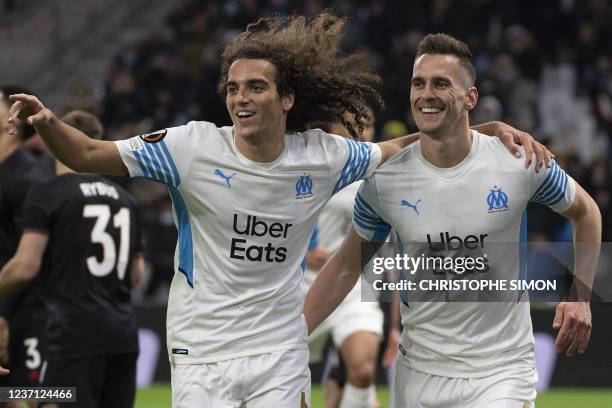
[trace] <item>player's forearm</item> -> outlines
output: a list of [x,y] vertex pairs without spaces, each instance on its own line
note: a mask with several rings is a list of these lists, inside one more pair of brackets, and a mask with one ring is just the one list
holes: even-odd
[[13,258],[3,267],[0,273],[0,295],[4,295],[19,289],[28,284],[34,277],[38,271],[36,265],[25,262],[20,262],[18,258]]
[[111,142],[92,139],[79,130],[67,124],[55,116],[46,124],[36,126],[36,129],[49,149],[55,157],[65,165],[78,172],[113,175],[126,175],[126,170],[120,160],[118,153],[110,156],[107,154],[110,148],[115,149]]
[[342,267],[341,253],[337,253],[329,259],[329,260],[321,269],[306,296],[304,307],[304,313],[308,327],[309,334],[331,314],[342,301],[355,285],[359,276],[359,270],[353,270]]
[[480,133],[487,135],[496,135],[497,133],[500,129],[500,126],[504,123],[497,121],[491,121],[485,123],[472,126],[471,125],[471,129],[475,130]]
[[391,140],[383,142],[378,143],[378,144],[382,151],[383,155],[383,161],[384,161],[405,147],[419,140],[421,133],[416,133],[407,135]]
[[574,268],[575,274],[575,281],[572,296],[576,298],[570,300],[589,301],[593,285],[594,277],[601,249],[601,236],[602,226],[601,215],[598,207],[589,196],[585,204],[585,209],[579,214],[571,219],[574,231],[574,240],[575,262]]
[[35,126],[37,131],[53,155],[64,164],[76,171],[88,171],[87,166],[88,158],[91,148],[92,140],[86,135],[80,131],[66,124],[58,118],[54,116],[47,124]]

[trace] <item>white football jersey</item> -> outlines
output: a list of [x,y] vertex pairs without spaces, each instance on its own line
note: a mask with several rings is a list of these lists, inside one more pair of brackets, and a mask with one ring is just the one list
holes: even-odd
[[[364,181],[357,196],[353,224],[359,235],[368,240],[381,240],[387,236],[391,226],[397,231],[399,250],[409,256],[420,256],[415,251],[425,243],[439,245],[459,242],[482,245],[485,252],[501,243],[519,243],[526,239],[526,218],[524,214],[529,201],[547,205],[557,212],[563,212],[571,206],[576,192],[575,182],[554,163],[550,169],[534,170],[535,159],[530,169],[525,170],[522,159],[514,158],[498,139],[472,132],[473,140],[470,153],[460,164],[451,168],[438,168],[426,161],[422,155],[419,142],[409,146],[378,169],[371,178]],[[534,367],[534,343],[528,301],[488,302],[411,302],[410,293],[402,292],[401,312],[403,325],[402,346],[407,362],[412,368],[429,374],[450,377],[482,377],[513,364]],[[520,265],[519,245],[506,244],[502,256],[489,253],[489,263],[511,275],[508,279],[518,279]]]
[[206,363],[287,349],[306,348],[307,327],[302,312],[304,299],[302,263],[317,216],[332,195],[354,181],[370,175],[380,162],[381,152],[377,145],[357,142],[315,130],[286,135],[284,152],[272,163],[258,164],[241,155],[234,143],[232,127],[219,128],[208,122],[191,122],[186,125],[116,142],[123,161],[132,177],[144,177],[168,184],[179,236],[175,258],[175,273],[170,290],[167,321],[167,343],[171,361],[177,364]]

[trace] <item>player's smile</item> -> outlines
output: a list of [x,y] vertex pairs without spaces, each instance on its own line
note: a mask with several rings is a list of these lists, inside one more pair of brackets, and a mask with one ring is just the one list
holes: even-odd
[[246,110],[239,110],[236,114],[239,123],[248,123],[256,114],[254,111]]
[[444,108],[435,107],[427,106],[428,107],[423,107],[419,108],[419,111],[424,114],[428,115],[441,113],[444,109]]
[[444,116],[444,115],[448,110],[446,106],[440,101],[433,102],[431,101],[426,101],[422,103],[417,103],[417,108],[413,111],[419,116],[418,120],[415,116],[415,120],[423,126],[426,124],[432,125],[439,122]]

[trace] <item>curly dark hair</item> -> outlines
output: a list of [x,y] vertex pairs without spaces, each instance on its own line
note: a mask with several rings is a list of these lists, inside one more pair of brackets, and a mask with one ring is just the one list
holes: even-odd
[[[342,123],[355,138],[363,132],[364,124],[370,117],[366,102],[380,110],[384,105],[383,100],[375,88],[381,81],[379,76],[372,73],[366,54],[342,54],[339,46],[346,20],[325,11],[309,19],[303,16],[279,17],[263,18],[252,24],[227,45],[222,55],[221,72],[218,91],[225,98],[229,66],[238,59],[264,59],[276,66],[276,84],[280,96],[294,94],[295,103],[287,116],[287,130],[295,132],[307,130],[312,123]],[[357,124],[357,130],[343,116],[344,111],[352,113]]]

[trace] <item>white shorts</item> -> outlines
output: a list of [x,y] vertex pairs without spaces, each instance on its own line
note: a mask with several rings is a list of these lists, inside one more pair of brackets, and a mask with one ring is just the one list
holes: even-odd
[[171,364],[172,400],[172,408],[193,408],[197,407],[232,408],[310,407],[311,374],[308,365],[308,349],[288,350],[206,364]]
[[537,371],[533,368],[514,368],[485,378],[462,378],[444,377],[427,374],[413,369],[407,366],[400,356],[396,367],[391,391],[392,407],[401,408],[454,408],[458,407],[467,408],[535,408],[534,402],[536,397],[535,385],[537,381]]
[[327,319],[318,326],[308,338],[311,355],[311,362],[320,361],[323,347],[327,338],[327,334],[331,333],[333,341],[338,349],[346,339],[355,333],[361,331],[372,332],[382,338],[384,316],[377,302],[365,302],[361,301],[361,295],[359,289],[360,284],[359,281],[355,288],[349,293],[345,299]]

